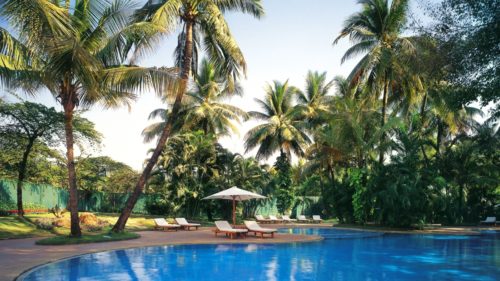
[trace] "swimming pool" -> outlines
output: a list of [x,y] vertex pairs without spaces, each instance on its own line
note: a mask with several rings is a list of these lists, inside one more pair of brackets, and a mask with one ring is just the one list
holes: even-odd
[[252,244],[222,245],[196,245],[149,247],[105,252],[80,256],[64,260],[37,268],[25,274],[22,280],[198,280],[376,280],[500,280],[500,234],[496,232],[485,233],[479,236],[465,236],[390,234],[333,229],[300,229],[280,230],[286,232],[322,235],[325,239],[321,242],[305,243],[260,245]]

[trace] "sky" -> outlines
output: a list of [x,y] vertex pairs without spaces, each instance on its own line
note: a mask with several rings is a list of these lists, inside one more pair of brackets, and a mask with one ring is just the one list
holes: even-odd
[[[338,34],[345,19],[350,15],[360,10],[361,6],[354,0],[262,0],[266,15],[260,21],[248,15],[231,13],[226,16],[226,20],[244,55],[247,63],[247,78],[240,81],[244,89],[244,96],[232,98],[229,102],[247,111],[259,110],[253,98],[263,98],[265,84],[276,80],[284,81],[288,79],[290,84],[303,89],[307,70],[326,71],[330,79],[337,75],[347,76],[359,59],[354,59],[341,64],[341,57],[349,46],[348,40],[342,40],[333,47],[332,42]],[[149,149],[154,147],[155,143],[144,143],[140,133],[151,121],[146,118],[153,109],[166,107],[152,92],[141,94],[131,108],[109,109],[105,110],[96,106],[82,115],[94,122],[98,131],[104,135],[102,146],[99,150],[89,152],[92,156],[105,155],[124,163],[137,170],[141,170]],[[139,64],[146,66],[173,66],[173,52],[177,39],[177,34],[172,34],[159,42],[156,51],[142,59]],[[244,153],[243,138],[246,132],[257,124],[254,120],[240,124],[239,134],[218,140],[222,145],[233,152]],[[26,98],[61,109],[49,92],[42,92],[35,98]],[[413,0],[411,11],[418,13],[418,5]],[[246,156],[253,156],[254,152],[249,152]],[[270,158],[267,162],[271,163],[275,160]]]

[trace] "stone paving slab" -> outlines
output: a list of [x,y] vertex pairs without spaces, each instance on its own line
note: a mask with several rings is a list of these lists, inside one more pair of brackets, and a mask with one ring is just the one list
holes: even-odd
[[320,241],[322,237],[310,235],[276,234],[274,238],[257,238],[251,235],[243,239],[242,238],[230,239],[220,233],[216,238],[211,228],[201,228],[200,230],[170,232],[158,231],[144,231],[138,232],[141,236],[140,238],[131,240],[97,243],[72,245],[46,246],[36,245],[35,241],[41,238],[35,238],[0,240],[0,281],[12,281],[23,272],[35,266],[78,255],[111,250],[150,246],[185,244],[228,244],[235,243],[239,244],[244,243],[288,243],[309,242]]

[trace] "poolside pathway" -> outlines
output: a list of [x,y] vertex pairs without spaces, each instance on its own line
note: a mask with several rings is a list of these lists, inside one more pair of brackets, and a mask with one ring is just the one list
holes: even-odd
[[0,240],[0,281],[12,281],[23,272],[28,269],[38,265],[81,254],[97,252],[109,250],[161,245],[186,244],[203,244],[258,243],[280,243],[311,242],[321,240],[320,236],[305,235],[277,234],[274,239],[267,238],[263,239],[250,236],[244,239],[229,239],[221,235],[215,237],[210,228],[202,228],[197,231],[180,231],[176,232],[144,231],[138,233],[142,236],[138,239],[101,243],[54,246],[44,246],[36,245],[35,241],[41,238],[14,239],[8,240]]

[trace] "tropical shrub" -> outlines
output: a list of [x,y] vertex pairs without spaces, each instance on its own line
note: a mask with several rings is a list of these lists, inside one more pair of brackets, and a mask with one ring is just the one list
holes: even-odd
[[149,214],[154,215],[168,216],[168,215],[172,214],[173,207],[171,202],[164,197],[154,197],[154,198],[147,199],[145,208]]
[[52,230],[54,227],[54,223],[53,225],[54,220],[50,218],[41,218],[34,220],[34,224],[38,227],[37,228],[45,230]]

